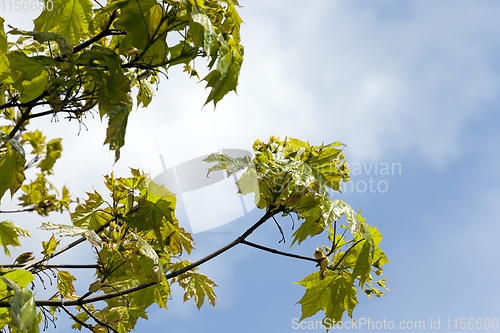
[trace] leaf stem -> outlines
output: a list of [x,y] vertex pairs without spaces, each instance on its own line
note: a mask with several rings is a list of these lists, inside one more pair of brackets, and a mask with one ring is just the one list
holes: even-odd
[[337,242],[336,241],[336,224],[337,220],[335,220],[334,223],[334,235],[332,245],[333,245],[331,249],[327,255],[326,254],[327,258],[329,256],[334,252],[335,252]]
[[349,248],[343,255],[340,259],[334,266],[334,267],[330,269],[332,270],[336,270],[336,269],[340,264],[344,258],[352,248],[360,242],[366,239],[361,239],[359,240],[350,247]]

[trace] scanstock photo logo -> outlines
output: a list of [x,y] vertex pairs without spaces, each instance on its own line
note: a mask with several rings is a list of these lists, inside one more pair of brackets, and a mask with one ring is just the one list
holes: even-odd
[[202,161],[212,153],[220,153],[235,157],[253,156],[251,152],[243,149],[225,148],[218,147],[213,131],[210,125],[210,118],[206,114],[185,118],[166,124],[145,138],[142,147],[141,155],[144,172],[149,172],[152,179],[156,184],[162,185],[175,194],[177,199],[176,214],[180,225],[195,234],[213,229],[242,217],[255,208],[254,194],[248,194],[244,196],[238,193],[236,182],[244,170],[235,173],[228,177],[226,171],[216,171],[208,173],[208,169],[214,164]]

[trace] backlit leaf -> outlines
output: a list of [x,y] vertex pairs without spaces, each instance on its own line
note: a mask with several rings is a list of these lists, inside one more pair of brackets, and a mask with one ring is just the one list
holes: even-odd
[[4,31],[3,27],[3,23],[6,21],[1,17],[0,18],[0,74],[9,70],[9,61],[7,57],[7,38]]
[[116,7],[121,8],[121,16],[114,25],[117,29],[126,31],[132,35],[133,39],[133,46],[140,50],[143,50],[151,38],[154,31],[149,31],[149,10],[157,3],[156,0],[132,0],[130,1],[109,1],[107,6],[111,8]]
[[136,234],[132,233],[133,237],[135,238],[139,245],[139,248],[142,253],[153,261],[154,266],[153,271],[154,277],[154,281],[161,281],[163,276],[163,268],[160,262],[158,255],[154,250],[149,243]]
[[212,153],[202,161],[209,163],[218,162],[218,164],[209,168],[208,170],[207,177],[211,172],[221,170],[226,170],[229,176],[234,173],[249,166],[252,162],[251,158],[250,156],[246,156],[242,158],[240,157],[234,158],[226,154]]
[[68,225],[55,224],[51,222],[45,222],[37,229],[46,230],[59,230],[58,232],[59,236],[64,237],[85,236],[87,240],[92,245],[90,246],[100,247],[103,245],[103,241],[94,231],[89,229],[76,226]]
[[202,80],[208,81],[207,86],[212,88],[209,95],[205,101],[205,105],[212,101],[213,101],[215,106],[227,93],[234,90],[236,93],[236,87],[238,83],[239,72],[243,61],[243,55],[239,50],[232,53],[228,53],[219,59],[218,69],[211,72]]
[[9,31],[9,34],[14,35],[18,35],[31,36],[37,41],[42,44],[48,41],[54,41],[58,44],[60,51],[61,55],[64,56],[73,53],[73,47],[65,37],[60,34],[56,33],[49,32],[29,31],[25,31],[17,29],[12,29],[14,30]]
[[21,254],[15,259],[14,263],[18,264],[22,264],[26,263],[35,259],[34,255],[33,257],[33,252],[26,252]]
[[34,30],[42,32],[49,32],[58,33],[68,40],[71,44],[75,45],[79,43],[81,39],[86,38],[89,32],[89,26],[92,16],[92,2],[88,0],[51,0],[53,6],[50,11],[47,5],[43,12],[34,20],[35,26]]
[[365,241],[356,261],[353,271],[352,276],[353,281],[358,275],[360,280],[359,284],[362,285],[366,282],[370,273],[371,262],[370,257],[370,250],[371,246],[369,242]]
[[[6,272],[2,272],[2,276],[10,280],[15,282],[22,287],[27,287],[29,283],[31,283],[34,279],[34,277],[32,273],[26,270],[20,269],[11,269],[13,270],[9,270]],[[7,286],[4,281],[0,279],[0,294],[3,294],[4,291],[7,290]]]
[[321,310],[326,311],[331,298],[331,293],[329,287],[330,284],[335,277],[335,275],[327,270],[325,279],[321,280],[319,276],[321,272],[316,272],[308,276],[301,281],[296,283],[305,287],[306,287],[306,292],[299,302],[296,304],[301,304],[302,308],[301,307],[302,314],[300,320],[312,316]]
[[48,242],[42,241],[42,243],[43,251],[41,252],[47,260],[50,259],[50,255],[55,251],[60,242],[60,241],[55,239],[54,234],[52,234],[52,235]]
[[71,299],[75,293],[75,289],[73,285],[73,281],[76,281],[76,278],[68,272],[66,271],[60,270],[58,271],[57,280],[57,289],[58,289],[61,296],[61,299]]
[[52,167],[57,159],[60,158],[62,150],[61,139],[55,139],[48,142],[42,153],[42,159],[37,166],[43,171],[47,171],[51,174]]
[[344,311],[348,310],[348,314],[352,319],[352,311],[358,302],[356,296],[356,288],[352,284],[349,278],[347,278],[344,274],[337,277],[334,281],[330,288],[330,294],[331,298],[329,302],[328,301],[328,306],[325,312],[325,318],[331,318],[336,323],[341,321],[343,316]]
[[28,290],[24,288],[15,282],[10,280],[4,276],[2,280],[8,287],[14,290],[14,295],[9,301],[12,311],[12,322],[19,331],[24,332],[28,332],[30,329],[36,316],[36,308],[35,304],[34,295]]
[[19,154],[9,141],[3,145],[3,149],[0,149],[0,175],[3,175],[0,179],[0,200],[8,188],[9,190],[10,188],[11,198],[15,193],[20,187],[25,178],[24,173],[24,169],[25,161],[24,157]]
[[194,298],[197,308],[200,309],[204,302],[206,296],[211,305],[215,307],[215,299],[217,298],[212,288],[217,286],[214,282],[204,275],[191,271],[189,271],[181,275],[178,280],[179,285],[185,290],[184,298],[184,302],[192,298]]
[[10,253],[7,246],[21,246],[18,239],[20,236],[27,237],[31,237],[31,234],[26,230],[20,227],[11,221],[4,221],[0,223],[0,244],[3,246],[5,254],[10,257]]
[[108,144],[109,142],[110,149],[115,151],[115,163],[120,157],[120,149],[125,143],[125,133],[129,115],[131,111],[130,105],[121,105],[114,108],[108,112],[109,117],[108,126],[106,134],[106,138],[103,144]]

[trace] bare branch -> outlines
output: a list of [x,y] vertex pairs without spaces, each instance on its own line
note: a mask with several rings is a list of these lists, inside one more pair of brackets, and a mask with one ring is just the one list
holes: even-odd
[[101,320],[95,316],[88,310],[83,306],[82,307],[82,308],[94,321],[102,326],[107,328],[113,331],[114,332],[118,332],[110,326],[110,325],[105,322]]
[[[95,264],[84,264],[80,265],[74,264],[52,264],[50,265],[43,265],[43,268],[52,269],[50,268],[59,269],[95,269],[99,268],[99,265]],[[6,264],[1,264],[0,266],[6,267],[17,268],[21,268],[25,266],[25,264],[18,264],[14,265]]]
[[260,245],[259,245],[245,240],[241,242],[246,245],[250,246],[269,252],[276,254],[277,254],[294,258],[312,261],[319,263],[323,260],[310,257],[303,256],[285,252],[279,251],[278,250]]
[[[274,207],[270,207],[266,212],[263,217],[232,242],[205,257],[183,268],[165,275],[166,279],[170,279],[180,275],[212,259],[239,244],[244,242],[246,238],[265,222],[273,216],[281,211],[279,208]],[[152,286],[159,282],[148,282],[126,289],[101,295],[85,298],[81,298],[74,300],[43,300],[35,301],[37,306],[79,306],[86,304],[121,296]],[[5,307],[10,307],[9,302],[0,302],[0,308]]]
[[63,304],[59,306],[61,306],[61,307],[73,320],[91,331],[93,331],[93,326],[89,324],[83,322],[75,316],[66,308],[64,304]]
[[13,213],[26,212],[30,212],[36,210],[36,207],[30,207],[32,208],[28,208],[13,210],[0,210],[0,213]]

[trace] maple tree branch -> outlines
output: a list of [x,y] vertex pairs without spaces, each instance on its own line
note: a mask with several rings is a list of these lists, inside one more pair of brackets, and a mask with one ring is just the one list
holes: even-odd
[[110,29],[110,28],[113,22],[116,18],[117,10],[113,11],[110,17],[109,21],[106,26],[100,33],[88,40],[79,45],[74,47],[73,49],[73,53],[77,53],[80,51],[96,42],[102,38],[103,38],[114,33]]
[[24,212],[28,212],[36,210],[36,207],[30,207],[32,208],[28,208],[13,210],[0,210],[0,213],[15,213]]
[[83,322],[74,315],[66,308],[64,304],[60,305],[63,310],[76,322],[86,328],[90,330],[91,331],[93,330],[93,326],[90,324],[86,324],[88,323]]
[[122,65],[121,67],[124,68],[133,68],[148,69],[152,69],[160,67],[165,66],[173,62],[186,58],[191,57],[196,50],[197,49],[193,49],[193,50],[189,52],[170,59],[154,65],[154,66],[144,64],[135,62],[136,60],[141,58],[137,58],[130,62]]
[[[95,264],[80,264],[82,265],[74,264],[51,264],[49,265],[43,265],[43,268],[68,269],[95,269],[99,268],[99,265]],[[7,264],[0,264],[0,266],[12,268],[21,268],[25,266],[25,264],[17,264],[13,265]]]
[[290,253],[284,252],[271,248],[260,245],[244,240],[242,243],[249,246],[269,252],[274,253],[272,254],[277,254],[294,258],[306,260],[313,261],[317,263],[320,263],[322,259],[315,259],[317,258],[303,256]]
[[[183,268],[165,275],[166,279],[170,279],[180,275],[212,259],[239,244],[244,243],[246,238],[265,222],[273,216],[281,211],[281,208],[271,207],[266,212],[263,217],[248,229],[239,237],[230,243],[201,259]],[[82,297],[75,300],[41,300],[35,301],[36,306],[80,306],[84,304],[90,303],[122,296],[157,284],[159,282],[148,282],[129,288],[105,294],[84,298]],[[10,307],[9,302],[0,302],[0,308],[5,307]],[[42,258],[39,262],[43,262],[44,258]]]
[[58,113],[53,110],[52,109],[50,110],[41,112],[34,114],[29,115],[27,116],[27,120],[44,116],[51,114],[56,114]]
[[22,126],[27,119],[31,111],[36,105],[38,101],[39,101],[43,98],[49,94],[45,90],[43,93],[34,99],[26,103],[27,107],[25,111],[23,112],[22,113],[21,117],[17,122],[13,129],[11,131],[8,137],[12,139],[17,132]]
[[88,315],[97,323],[102,326],[105,327],[114,332],[119,332],[114,329],[108,324],[105,322],[101,320],[95,316],[88,310],[83,306],[82,307],[82,308],[87,314]]
[[36,106],[49,104],[49,102],[47,101],[45,101],[39,102],[39,98],[34,104],[33,101],[34,100],[23,103],[19,103],[18,100],[18,96],[17,96],[13,98],[8,102],[4,104],[0,105],[0,110],[15,107],[19,107],[19,108],[23,107]]

